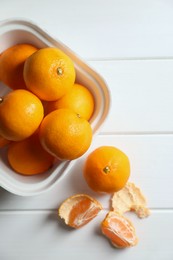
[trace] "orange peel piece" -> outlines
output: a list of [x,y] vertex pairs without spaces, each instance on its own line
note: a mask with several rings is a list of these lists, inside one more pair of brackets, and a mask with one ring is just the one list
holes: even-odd
[[147,207],[147,204],[146,199],[139,188],[133,183],[128,182],[123,189],[113,194],[112,201],[112,207],[114,211],[117,211],[121,213],[122,214],[129,211],[134,211],[137,215],[140,218],[144,218],[150,215],[150,211]]
[[75,228],[79,228],[83,226],[89,222],[98,215],[98,214],[102,209],[102,205],[95,199],[85,194],[76,194],[66,199],[60,206],[58,210],[58,214],[60,218],[64,220],[65,224],[71,227]]
[[134,246],[138,243],[138,239],[136,235],[135,229],[133,225],[130,220],[122,215],[118,212],[112,211],[110,211],[106,216],[104,220],[102,221],[101,226],[102,233],[110,240],[113,245],[114,246],[118,248],[125,248],[129,247]]

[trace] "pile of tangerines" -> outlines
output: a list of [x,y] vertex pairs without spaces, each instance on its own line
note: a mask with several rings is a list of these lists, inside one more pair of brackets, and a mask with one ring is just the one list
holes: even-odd
[[31,175],[44,172],[52,166],[55,157],[61,160],[70,160],[78,158],[86,152],[90,145],[92,140],[92,131],[90,123],[88,121],[91,117],[94,110],[94,98],[90,91],[85,87],[76,83],[76,71],[72,60],[63,52],[59,49],[50,47],[39,49],[29,44],[19,44],[6,49],[0,56],[0,80],[12,90],[6,95],[0,98],[0,141],[1,147],[10,141],[8,152],[8,160],[11,166],[15,171],[24,175]]
[[[75,67],[72,60],[63,52],[59,49],[52,47],[39,49],[29,44],[19,44],[6,49],[0,56],[0,79],[8,88],[8,93],[4,96],[0,97],[0,148],[8,145],[7,156],[9,164],[15,172],[24,175],[30,175],[39,174],[47,170],[53,165],[55,158],[62,160],[72,160],[77,158],[84,154],[90,146],[92,139],[92,130],[89,122],[94,110],[94,98],[91,92],[84,86],[77,84]],[[130,166],[128,158],[124,153],[115,147],[108,146],[104,146],[97,149],[90,154],[85,162],[84,173],[84,178],[91,189],[97,192],[113,193],[123,188],[128,180],[130,173]],[[59,216],[64,219],[66,224],[74,228],[78,228],[86,224],[92,219],[101,211],[102,207],[100,203],[86,194],[78,194],[69,198],[63,202],[59,209]],[[112,242],[116,247],[127,247],[137,244],[134,228],[130,221],[117,212],[110,211],[102,223],[102,231]]]

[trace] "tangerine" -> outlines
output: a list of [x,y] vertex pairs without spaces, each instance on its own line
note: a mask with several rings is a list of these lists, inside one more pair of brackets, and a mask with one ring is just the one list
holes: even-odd
[[59,99],[56,101],[48,102],[47,106],[48,112],[50,112],[57,109],[64,108],[70,109],[80,115],[80,117],[84,118],[88,121],[91,117],[93,113],[94,109],[94,100],[93,96],[89,90],[85,87],[79,84],[75,83],[71,90],[72,91],[70,91],[60,99]]
[[70,197],[63,202],[60,206],[58,212],[59,216],[63,219],[68,226],[75,228],[79,228],[83,226],[89,222],[98,215],[98,214],[102,209],[102,205],[95,199],[85,194],[77,194]]
[[7,85],[9,87],[13,89],[17,89],[24,88],[25,90],[26,86],[23,77],[23,73],[24,63],[27,58],[32,54],[38,50],[35,46],[28,44],[17,44],[7,49],[3,52],[1,53],[0,60],[0,77],[1,81]]
[[93,151],[88,157],[85,162],[83,174],[86,181],[90,188],[97,192],[101,192],[112,193],[117,191],[123,188],[125,185],[129,177],[130,173],[130,165],[128,157],[121,151],[118,149],[112,146],[101,146]]
[[79,157],[85,153],[88,149],[91,143],[92,139],[92,130],[90,125],[88,121],[84,119],[79,117],[76,113],[71,110],[65,109],[59,109],[52,112],[45,117],[42,122],[39,130],[40,140],[43,147],[46,150],[54,156],[62,160],[70,160],[75,159]]
[[43,149],[41,145],[37,134],[35,134],[24,140],[18,142],[14,142],[9,145],[8,152],[8,160],[10,165],[16,172],[21,174],[24,175],[33,175],[45,172],[47,170],[53,165],[54,157],[52,156]]
[[12,91],[3,97],[0,98],[0,134],[3,138],[14,141],[19,141],[24,139],[32,135],[36,130],[39,126],[43,118],[44,114],[43,107],[41,102],[35,95],[28,91],[23,89],[20,89]]
[[131,246],[135,246],[138,242],[138,240],[136,236],[135,229],[133,225],[130,220],[119,213],[114,211],[110,211],[106,216],[104,220],[102,221],[101,226],[102,233],[108,238],[109,238],[111,242],[115,247],[120,248],[126,248]]
[[75,70],[74,65],[71,59],[63,52],[59,48],[48,47],[39,50],[29,57],[26,61],[24,67],[24,78],[27,88],[39,97],[40,99],[48,101],[52,101],[56,100],[60,98],[70,90],[74,84],[75,78]]

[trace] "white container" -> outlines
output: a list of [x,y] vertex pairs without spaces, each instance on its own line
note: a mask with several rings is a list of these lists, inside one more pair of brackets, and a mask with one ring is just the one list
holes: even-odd
[[[53,46],[59,48],[67,54],[74,61],[77,77],[77,82],[82,84],[88,88],[92,93],[95,99],[95,111],[90,121],[93,132],[93,138],[97,132],[98,133],[108,114],[110,103],[110,95],[106,84],[102,77],[92,69],[73,52],[61,42],[53,38],[36,25],[29,21],[23,20],[6,20],[0,22],[0,53],[11,46],[21,43],[27,43],[32,44],[39,48],[42,48],[48,46]],[[18,195],[27,196],[39,194],[49,189],[70,171],[73,164],[77,162],[77,159],[72,161],[64,161],[59,164],[55,165],[48,171],[42,174],[31,176],[23,176],[16,173],[9,166],[6,156],[6,151],[7,147],[0,150],[0,186],[13,193]],[[2,96],[11,90],[0,82],[0,96]]]

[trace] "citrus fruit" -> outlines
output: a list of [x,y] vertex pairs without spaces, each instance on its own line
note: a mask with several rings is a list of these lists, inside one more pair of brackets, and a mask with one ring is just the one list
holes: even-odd
[[85,153],[89,147],[91,143],[92,139],[92,130],[90,125],[88,121],[84,119],[79,117],[76,113],[71,110],[65,109],[60,109],[52,112],[45,117],[42,122],[39,130],[40,140],[43,147],[45,149],[53,155],[63,160],[71,160],[79,157]]
[[115,247],[120,248],[124,248],[132,246],[135,246],[138,242],[138,240],[136,236],[135,229],[133,225],[130,220],[117,212],[111,211],[106,215],[106,216],[104,220],[102,221],[101,226],[102,233],[108,238],[109,238],[111,242]]
[[58,212],[59,216],[63,219],[68,226],[75,228],[79,228],[83,226],[89,222],[98,215],[98,214],[102,209],[102,205],[95,199],[85,194],[77,194],[70,197],[63,202],[60,206]]
[[23,89],[15,90],[0,98],[0,135],[5,138],[9,140],[15,141],[19,141],[24,139],[28,137],[34,133],[40,124],[43,118],[44,113],[42,103],[35,95],[28,91]]
[[85,87],[81,85],[75,83],[72,89],[65,95],[60,99],[59,99],[56,101],[48,102],[47,108],[48,110],[48,112],[50,112],[57,109],[64,108],[70,109],[80,115],[80,117],[84,118],[88,121],[91,117],[94,109],[94,99],[90,91]]
[[0,135],[0,148],[2,148],[8,144],[10,143],[10,141],[4,138]]
[[8,152],[8,160],[10,165],[14,171],[23,175],[33,175],[45,172],[47,170],[53,165],[54,157],[52,156],[43,149],[41,145],[37,134],[35,134],[24,140],[18,142],[14,142],[9,145]]
[[28,44],[19,44],[11,47],[7,49],[1,54],[0,59],[0,77],[1,81],[11,88],[13,89],[26,88],[26,86],[23,77],[23,69],[25,60],[32,54],[38,50],[37,48],[32,45]]
[[74,65],[71,59],[63,52],[57,48],[49,47],[38,50],[26,60],[24,67],[24,78],[27,88],[39,97],[40,99],[50,101],[56,100],[60,98],[69,91],[72,87],[74,83],[75,79],[75,70]]
[[84,166],[84,170],[83,174],[86,181],[90,188],[97,192],[103,192],[110,193],[115,192],[123,188],[125,185],[129,177],[130,173],[130,165],[128,157],[121,151],[118,149],[112,146],[101,146],[93,151],[93,152],[89,154],[88,158],[87,158]]

